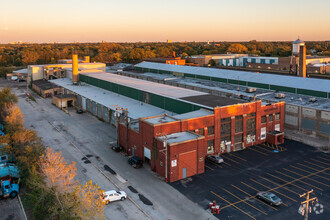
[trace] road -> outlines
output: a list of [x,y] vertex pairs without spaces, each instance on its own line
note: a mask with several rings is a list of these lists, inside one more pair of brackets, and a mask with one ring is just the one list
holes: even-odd
[[[13,88],[19,99],[18,105],[24,115],[25,127],[36,130],[46,146],[50,146],[57,151],[62,151],[65,158],[69,161],[75,161],[77,168],[77,178],[82,184],[91,179],[104,190],[117,189],[124,190],[128,195],[129,199],[123,201],[112,203],[105,208],[105,215],[107,219],[214,219],[213,215],[190,200],[168,184],[164,182],[154,173],[147,167],[140,169],[135,169],[128,165],[126,157],[109,149],[109,142],[116,142],[116,131],[114,127],[99,120],[95,117],[87,113],[81,114],[76,114],[73,110],[68,114],[51,104],[51,99],[43,99],[35,94],[36,102],[30,100],[26,98],[26,89],[23,87],[19,89]],[[105,165],[117,174],[115,175],[105,170]]]

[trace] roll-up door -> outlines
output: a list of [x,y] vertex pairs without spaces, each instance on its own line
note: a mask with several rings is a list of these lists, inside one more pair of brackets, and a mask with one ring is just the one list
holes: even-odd
[[104,121],[109,122],[109,112],[108,108],[104,107],[103,108],[103,120],[106,120]]
[[151,152],[148,148],[144,147],[144,157],[145,157],[151,160]]
[[97,109],[97,105],[93,100],[92,102],[92,114],[96,115],[97,114],[96,109]]
[[86,98],[84,97],[82,97],[82,109],[85,110],[86,110]]
[[102,118],[103,114],[102,115],[102,110],[103,108],[101,104],[97,104],[97,116],[100,118]]
[[92,112],[91,109],[91,102],[88,98],[86,101],[87,107],[87,111]]

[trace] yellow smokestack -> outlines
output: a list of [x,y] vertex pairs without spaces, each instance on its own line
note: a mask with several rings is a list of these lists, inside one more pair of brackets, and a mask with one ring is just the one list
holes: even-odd
[[78,70],[78,56],[77,54],[73,54],[72,57],[72,81],[73,83],[77,83],[79,79]]

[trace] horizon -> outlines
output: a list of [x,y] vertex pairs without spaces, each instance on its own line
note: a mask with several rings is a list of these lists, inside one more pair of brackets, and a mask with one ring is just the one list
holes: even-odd
[[[299,37],[305,41],[326,41],[330,39],[330,29],[325,28],[326,21],[330,21],[330,15],[327,11],[330,6],[330,1],[320,0],[311,1],[305,0],[292,0],[288,2],[283,0],[272,2],[258,0],[229,2],[213,0],[209,0],[202,3],[196,0],[182,0],[178,2],[171,0],[164,1],[160,0],[142,0],[137,2],[133,0],[117,1],[96,0],[92,3],[86,0],[73,0],[69,1],[59,0],[55,2],[46,2],[39,0],[18,3],[14,2],[3,2],[0,11],[0,43],[4,44],[12,42],[47,43],[55,42],[70,43],[74,42],[89,43],[105,41],[106,42],[128,43],[145,42],[165,42],[168,38],[174,42],[205,42],[209,41],[224,42],[244,42],[254,40],[263,42],[288,41],[293,41]],[[314,6],[318,10],[311,10]]]

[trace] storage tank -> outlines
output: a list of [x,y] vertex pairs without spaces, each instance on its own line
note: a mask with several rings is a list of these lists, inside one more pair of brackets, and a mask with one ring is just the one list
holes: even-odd
[[293,42],[292,51],[292,55],[299,55],[300,47],[300,46],[304,46],[305,44],[302,40],[298,38],[298,39]]
[[73,54],[72,57],[72,81],[74,84],[78,82],[79,78],[78,73],[78,56],[77,54]]

